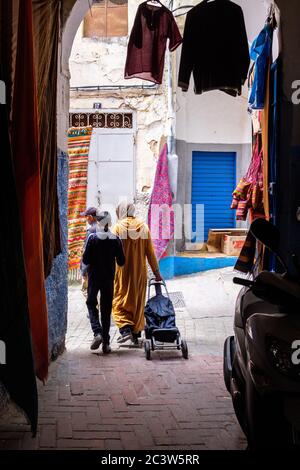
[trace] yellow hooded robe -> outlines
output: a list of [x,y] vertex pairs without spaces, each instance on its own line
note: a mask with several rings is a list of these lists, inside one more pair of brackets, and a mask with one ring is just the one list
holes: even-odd
[[117,327],[121,328],[128,325],[133,327],[133,333],[138,333],[144,329],[144,310],[146,294],[147,280],[147,266],[146,261],[147,259],[153,272],[159,271],[159,269],[153,246],[149,229],[145,223],[137,218],[133,217],[128,217],[119,221],[113,229],[114,233],[122,239],[123,243],[126,261],[123,267],[116,266],[116,271],[114,288],[113,315],[114,321]]

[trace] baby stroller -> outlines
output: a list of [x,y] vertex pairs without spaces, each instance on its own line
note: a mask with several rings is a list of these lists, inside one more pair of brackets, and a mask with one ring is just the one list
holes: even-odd
[[[144,312],[146,321],[145,332],[146,339],[144,343],[145,356],[147,360],[151,360],[151,351],[170,349],[182,350],[182,356],[186,359],[188,359],[188,349],[186,341],[180,337],[180,333],[175,322],[175,310],[168,293],[165,281],[156,282],[153,278],[149,280],[148,287],[148,297]],[[150,290],[153,285],[155,287],[156,295],[150,298]],[[162,295],[162,285],[166,292],[167,296]]]

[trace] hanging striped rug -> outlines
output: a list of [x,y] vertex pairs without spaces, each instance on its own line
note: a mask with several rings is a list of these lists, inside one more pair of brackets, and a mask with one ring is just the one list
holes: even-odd
[[82,250],[86,235],[86,223],[84,218],[80,216],[81,212],[85,211],[86,207],[87,186],[88,164],[88,159],[90,143],[92,132],[92,126],[87,127],[73,127],[68,130],[68,144],[69,166],[68,204],[68,260],[69,270],[75,270],[79,268],[82,254]]

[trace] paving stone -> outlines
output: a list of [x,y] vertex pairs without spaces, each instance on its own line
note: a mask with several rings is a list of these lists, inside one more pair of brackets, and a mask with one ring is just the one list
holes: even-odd
[[[179,351],[155,352],[152,361],[146,361],[143,349],[120,348],[116,342],[117,330],[113,325],[111,332],[113,353],[107,356],[91,354],[89,350],[91,335],[89,323],[85,316],[86,307],[79,287],[72,286],[69,291],[70,314],[66,350],[51,366],[48,383],[44,386],[39,385],[39,425],[37,438],[33,439],[24,417],[13,407],[0,420],[0,449],[75,449],[116,450],[139,449],[156,450],[246,449],[246,442],[235,417],[231,401],[223,382],[221,347],[225,336],[230,332],[232,317],[227,313],[229,318],[198,318],[194,308],[190,308],[187,286],[189,282],[196,283],[184,277],[181,292],[179,280],[170,281],[169,291],[174,291],[181,307],[176,309],[177,323],[188,342],[191,358],[187,361],[183,359]],[[213,292],[205,294],[213,296]]]
[[63,438],[72,438],[73,434],[72,422],[60,419],[59,419],[57,423],[57,435],[58,439]]
[[43,448],[55,448],[56,446],[56,427],[52,425],[47,425],[43,427],[42,426],[39,436],[39,446]]

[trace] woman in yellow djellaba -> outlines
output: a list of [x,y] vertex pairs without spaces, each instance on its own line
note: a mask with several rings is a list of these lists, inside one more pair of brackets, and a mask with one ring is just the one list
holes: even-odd
[[145,323],[144,316],[144,312],[147,283],[147,265],[146,261],[148,261],[157,281],[161,280],[158,263],[155,254],[152,242],[149,228],[143,221],[135,217],[135,207],[133,204],[121,203],[116,209],[118,221],[113,230],[115,234],[122,238],[125,255],[125,265],[122,267],[117,266],[116,271],[114,289],[113,312],[114,322],[119,329],[120,335],[116,342],[123,343],[129,340],[137,342]]

